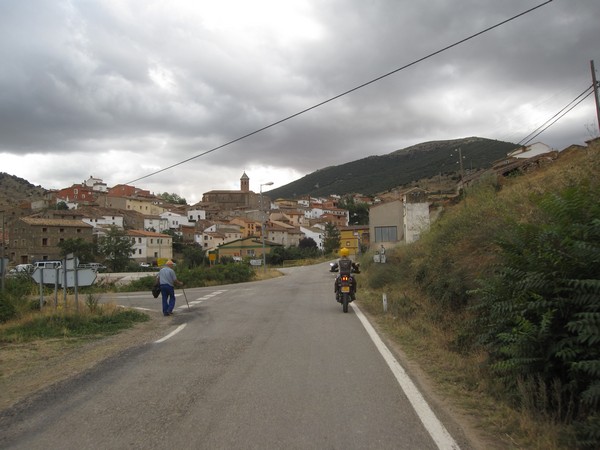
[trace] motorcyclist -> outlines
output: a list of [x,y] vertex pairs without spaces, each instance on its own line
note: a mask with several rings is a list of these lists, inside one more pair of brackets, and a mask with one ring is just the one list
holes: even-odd
[[337,271],[339,268],[339,274],[336,278],[334,285],[334,291],[336,294],[336,298],[339,302],[338,295],[338,291],[339,287],[338,282],[340,275],[349,275],[352,279],[352,289],[350,293],[352,300],[355,300],[355,296],[356,292],[357,284],[356,280],[352,273],[360,273],[360,269],[359,264],[352,261],[349,257],[349,250],[344,247],[339,250],[340,259],[335,263],[331,265],[331,271]]

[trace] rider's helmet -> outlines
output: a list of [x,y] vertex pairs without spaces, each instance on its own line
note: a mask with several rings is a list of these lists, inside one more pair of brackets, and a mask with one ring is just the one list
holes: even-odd
[[349,251],[348,249],[344,247],[345,248],[341,248],[339,252],[340,256],[344,257],[348,257],[349,255]]

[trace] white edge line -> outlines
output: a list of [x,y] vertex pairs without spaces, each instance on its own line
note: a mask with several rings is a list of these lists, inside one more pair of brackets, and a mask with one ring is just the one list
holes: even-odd
[[424,426],[440,450],[441,449],[448,449],[459,450],[460,448],[440,421],[410,378],[391,352],[383,342],[357,305],[353,303],[351,305],[369,335],[391,370]]
[[179,326],[179,327],[169,334],[160,339],[154,342],[157,343],[161,343],[167,340],[175,335],[181,331],[185,328],[186,324],[183,324]]

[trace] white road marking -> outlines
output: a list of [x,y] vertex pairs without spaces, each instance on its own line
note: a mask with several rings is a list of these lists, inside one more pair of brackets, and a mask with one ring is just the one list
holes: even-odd
[[182,324],[176,329],[172,332],[164,337],[154,342],[157,343],[161,343],[169,339],[180,332],[181,331],[185,328],[186,324]]
[[378,335],[356,304],[352,303],[350,304],[369,335],[391,370],[424,426],[440,450],[445,449],[459,450],[461,449],[437,417],[420,392],[402,367]]

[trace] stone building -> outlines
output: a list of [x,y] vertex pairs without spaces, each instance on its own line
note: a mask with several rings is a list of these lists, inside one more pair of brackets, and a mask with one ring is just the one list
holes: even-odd
[[93,226],[87,224],[81,220],[73,219],[58,219],[26,217],[22,217],[10,223],[9,234],[9,260],[14,264],[28,264],[36,261],[60,259],[60,249],[58,244],[64,240],[80,238],[87,242],[93,243]]
[[270,198],[264,194],[262,195],[264,208],[261,208],[260,201],[260,194],[255,193],[249,189],[249,176],[244,172],[240,180],[240,190],[215,190],[203,193],[202,204],[218,205],[220,210],[251,209],[256,209],[269,210]]

